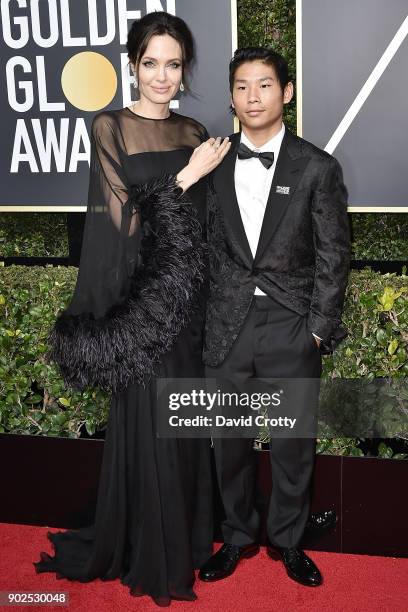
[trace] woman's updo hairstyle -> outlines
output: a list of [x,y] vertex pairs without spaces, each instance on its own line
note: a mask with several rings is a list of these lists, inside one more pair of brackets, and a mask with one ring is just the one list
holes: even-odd
[[185,90],[189,92],[189,85],[187,76],[195,57],[195,45],[192,33],[183,19],[163,11],[149,13],[139,20],[134,21],[128,34],[126,46],[129,60],[135,65],[135,70],[137,75],[140,62],[152,37],[158,35],[170,35],[180,44],[182,52],[182,77]]

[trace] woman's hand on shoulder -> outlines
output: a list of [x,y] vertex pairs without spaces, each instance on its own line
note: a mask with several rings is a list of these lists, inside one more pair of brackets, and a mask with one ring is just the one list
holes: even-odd
[[210,138],[195,149],[190,159],[189,164],[195,171],[200,178],[206,175],[216,168],[221,162],[230,149],[231,143],[227,137],[222,140],[220,136],[216,138]]
[[222,161],[230,149],[231,143],[227,137],[222,140],[220,136],[216,138],[210,138],[197,147],[194,151],[187,166],[177,175],[177,179],[180,186],[184,191],[192,185],[215,169]]

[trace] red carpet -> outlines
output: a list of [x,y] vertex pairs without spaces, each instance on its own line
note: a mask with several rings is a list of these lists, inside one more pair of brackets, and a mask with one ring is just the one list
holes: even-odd
[[[173,602],[168,609],[196,612],[224,611],[299,612],[396,612],[408,610],[408,559],[403,559],[316,552],[309,553],[323,574],[324,584],[317,588],[304,587],[289,579],[282,563],[269,559],[263,547],[260,553],[251,559],[242,561],[233,576],[219,582],[210,584],[197,581],[195,591],[199,599],[194,602]],[[156,611],[160,609],[146,597],[140,598],[130,597],[128,590],[119,580],[104,582],[99,580],[89,583],[79,583],[55,578],[55,574],[46,573],[36,574],[32,562],[38,560],[40,550],[52,552],[51,544],[46,536],[47,528],[23,525],[0,524],[1,557],[0,562],[0,591],[10,590],[23,591],[65,591],[69,593],[70,603],[68,607],[44,606],[30,606],[30,610],[67,609],[71,611],[120,612],[125,610]],[[11,609],[1,606],[2,611]]]

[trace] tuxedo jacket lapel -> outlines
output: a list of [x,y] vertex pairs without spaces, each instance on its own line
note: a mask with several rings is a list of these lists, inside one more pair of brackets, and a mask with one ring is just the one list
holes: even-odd
[[226,228],[231,242],[244,263],[252,269],[253,258],[244,227],[241,216],[236,194],[234,175],[237,151],[240,141],[240,133],[236,133],[229,137],[232,143],[228,153],[214,175],[214,182],[215,190],[218,196],[218,200],[223,210],[226,221]]
[[[259,261],[269,242],[275,233],[282,218],[289,206],[297,185],[310,158],[302,156],[302,152],[300,142],[294,134],[286,127],[284,136],[278,157],[274,175],[267,203],[255,258],[255,262]],[[286,189],[277,189],[277,187],[281,188],[285,187]]]

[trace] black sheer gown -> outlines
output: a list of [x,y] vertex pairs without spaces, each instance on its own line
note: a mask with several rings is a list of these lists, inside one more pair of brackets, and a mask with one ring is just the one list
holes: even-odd
[[155,377],[204,377],[201,357],[206,285],[202,234],[205,230],[207,181],[202,179],[182,196],[174,177],[188,162],[194,148],[208,137],[205,128],[196,121],[173,112],[165,119],[147,119],[125,109],[101,112],[94,117],[91,134],[91,162],[88,204],[78,277],[73,299],[68,307],[58,318],[50,336],[52,355],[68,385],[80,389],[97,385],[112,392],[94,524],[79,529],[47,534],[54,548],[54,557],[42,551],[40,560],[34,564],[37,572],[55,572],[57,577],[86,582],[99,578],[103,580],[120,579],[133,595],[150,595],[158,605],[167,606],[172,599],[194,600],[194,569],[202,565],[212,553],[212,508],[209,440],[200,439],[165,439],[156,437],[157,407]]

